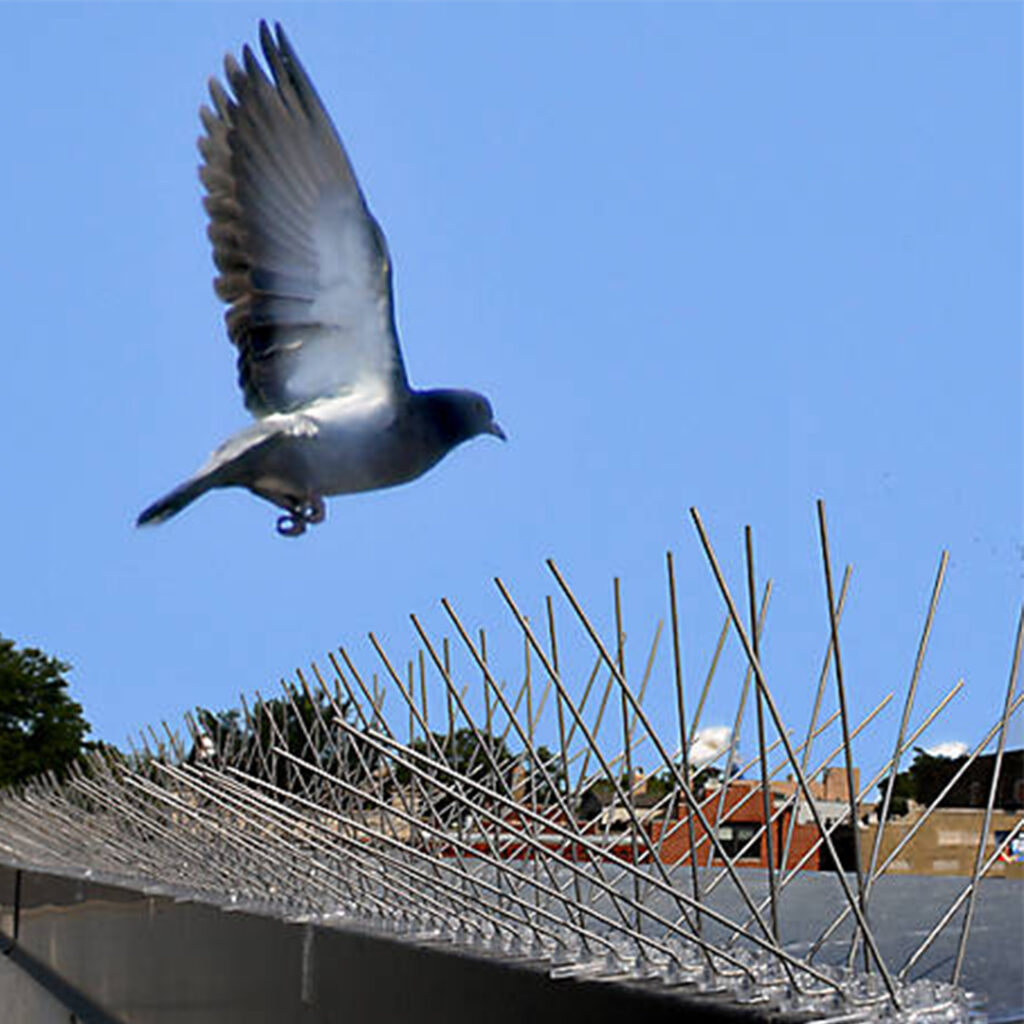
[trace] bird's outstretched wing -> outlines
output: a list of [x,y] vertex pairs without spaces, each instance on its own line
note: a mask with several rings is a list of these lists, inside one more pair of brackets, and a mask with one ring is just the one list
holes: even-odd
[[231,305],[225,317],[230,337],[238,349],[239,380],[248,409],[255,415],[291,411],[316,399],[354,393],[387,395],[407,386],[393,321],[390,262],[383,233],[370,213],[336,130],[280,25],[274,34],[261,22],[259,39],[270,74],[269,78],[247,45],[240,65],[229,55],[224,64],[231,96],[216,79],[209,84],[214,110],[204,107],[199,111],[206,134],[199,139],[210,237],[219,274],[215,281],[216,294]]

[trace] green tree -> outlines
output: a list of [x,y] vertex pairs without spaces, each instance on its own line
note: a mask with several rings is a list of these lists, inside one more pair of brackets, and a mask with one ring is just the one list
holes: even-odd
[[[956,759],[930,754],[921,748],[914,747],[915,755],[910,767],[897,774],[894,780],[890,811],[894,815],[899,816],[907,814],[910,799],[922,805],[928,805],[937,797],[955,769],[964,759]],[[887,779],[878,786],[880,798],[884,798],[885,790],[888,783]],[[955,801],[947,800],[943,802],[947,806],[955,806]]]
[[[515,783],[518,760],[512,756],[503,738],[485,733],[479,734],[467,727],[457,729],[451,736],[445,733],[432,733],[432,743],[421,737],[414,738],[409,745],[412,750],[438,763],[432,766],[422,762],[417,763],[419,778],[433,781],[444,786],[459,789],[460,785],[456,772],[480,784],[504,793],[511,789]],[[453,797],[439,790],[434,790],[428,785],[432,802],[437,811],[443,811],[455,802]],[[395,780],[402,786],[409,784],[412,774],[406,765],[399,763],[394,773]],[[497,779],[494,771],[495,767],[499,770]]]
[[186,757],[190,763],[205,760],[230,764],[241,769],[267,775],[278,787],[300,792],[308,781],[306,770],[276,753],[279,748],[308,763],[332,773],[342,768],[349,778],[356,769],[375,764],[376,754],[364,752],[360,761],[346,733],[334,722],[339,713],[349,720],[349,702],[336,703],[323,691],[317,691],[313,698],[296,689],[290,689],[289,697],[260,700],[243,714],[236,708],[215,712],[202,708],[197,709],[196,720],[201,735]]
[[[532,771],[528,761],[525,766],[529,779],[532,774],[532,780],[528,784],[529,798],[544,806],[557,802],[558,797],[564,795],[566,788],[565,780],[566,776],[561,758],[543,745],[537,748],[537,765]],[[548,781],[554,784],[554,791]],[[544,771],[540,770],[543,765]]]
[[51,770],[59,774],[82,752],[85,735],[91,730],[83,716],[81,706],[68,696],[66,675],[71,669],[70,665],[33,648],[18,649],[13,642],[0,635],[0,786],[21,782],[38,773]]

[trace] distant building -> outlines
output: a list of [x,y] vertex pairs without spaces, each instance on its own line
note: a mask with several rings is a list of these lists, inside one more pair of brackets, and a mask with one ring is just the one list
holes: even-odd
[[[939,807],[919,829],[912,839],[887,868],[886,874],[945,875],[971,875],[974,868],[980,832],[984,817],[984,809]],[[923,808],[915,807],[906,815],[890,820],[884,828],[879,864],[883,863],[906,835],[917,825],[923,813]],[[1011,845],[989,870],[986,877],[1024,878],[1024,841],[1019,835],[1016,843]],[[996,809],[988,833],[984,855],[987,859],[1018,822],[1020,815]],[[873,823],[859,833],[863,865],[867,866],[877,831],[877,824]]]
[[[753,779],[732,779],[725,785],[724,800],[721,788],[709,788],[707,795],[711,799],[703,809],[705,818],[717,835],[722,851],[742,867],[768,867],[768,846],[764,829],[765,811],[760,781]],[[804,805],[796,811],[786,865],[790,869],[799,866],[807,870],[819,870],[823,865],[821,848],[814,849],[819,834]],[[772,862],[778,867],[794,815],[793,803],[776,816],[789,794],[770,784],[770,814],[777,819],[771,824]],[[662,847],[662,860],[673,863],[686,856],[689,849],[689,828],[684,819],[672,823]],[[714,855],[704,831],[695,817],[694,834],[698,865],[723,864],[722,856]]]
[[[919,824],[926,808],[934,801],[965,762],[966,757],[933,759],[928,762],[928,773],[920,784],[916,800],[911,800],[906,814],[890,818],[883,832],[880,862],[884,862],[906,836],[916,829],[913,838],[894,858],[886,873],[898,874],[971,875],[976,861],[978,844],[995,766],[995,754],[980,756],[971,764],[926,822]],[[1024,749],[1005,751],[984,856],[987,860],[1018,823],[1024,806]],[[1024,878],[1024,837],[1019,835],[1006,848],[987,873],[989,877]],[[868,827],[859,833],[863,862],[867,864],[877,831],[877,821],[869,821]]]
[[[721,850],[740,867],[768,867],[768,845],[764,828],[765,808],[759,779],[733,778],[724,785],[711,781],[704,790],[702,814],[717,837]],[[777,868],[788,842],[787,869],[822,870],[832,866],[805,800],[786,803],[796,790],[796,781],[769,782],[771,826],[772,862]],[[643,781],[644,792],[634,792],[634,812],[662,861],[673,864],[687,857],[690,849],[690,830],[683,800],[677,800],[673,806]],[[631,811],[610,801],[610,794],[602,791],[601,808],[590,806],[586,816],[592,818],[594,838],[625,859],[632,855],[632,842],[629,836]],[[831,824],[849,816],[849,801],[845,769],[828,769],[822,781],[810,783],[811,793],[825,822]],[[693,819],[693,839],[698,865],[723,864],[723,858],[716,852],[696,814]],[[841,825],[833,832],[833,842],[844,868],[852,862],[852,833],[848,825]],[[643,844],[637,854],[642,861],[651,857]],[[858,785],[858,773],[854,770],[854,788]]]
[[[586,862],[595,847],[626,860],[679,862],[690,856],[691,827],[686,814],[686,801],[674,793],[670,780],[648,778],[638,769],[634,771],[630,807],[613,798],[612,787],[602,782],[585,791],[575,811],[579,823],[589,823],[584,833],[585,843],[565,843],[564,815],[549,804],[536,807],[550,824],[532,829],[532,842],[560,848],[564,857]],[[924,807],[911,801],[907,814],[890,816],[885,828],[878,864],[882,864],[915,827],[913,839],[892,859],[886,874],[971,874],[995,761],[991,756],[978,759],[927,821],[919,825]],[[722,851],[739,867],[765,868],[769,864],[764,802],[759,778],[733,778],[725,782],[706,779],[700,790],[701,810]],[[835,866],[794,778],[769,783],[772,863],[777,868],[786,849],[786,870],[835,870]],[[854,828],[849,824],[850,790],[846,769],[832,768],[808,785],[820,818],[831,830],[831,842],[843,871],[854,870],[858,842],[862,867],[867,868],[877,830],[878,805],[856,804]],[[990,856],[1016,825],[1024,802],[1024,750],[1006,751],[985,856]],[[1024,877],[1024,837],[1017,837],[988,873],[994,877]],[[692,820],[692,835],[697,864],[702,867],[724,863],[696,814]],[[963,762],[960,758],[929,765],[925,788],[937,795]],[[503,858],[531,858],[530,842],[510,840],[500,851]],[[513,777],[512,794],[523,801],[528,789],[524,772]],[[474,835],[469,822],[462,838],[483,853],[488,844]],[[514,810],[505,819],[517,828],[526,824]],[[860,788],[859,772],[853,769],[853,793]],[[634,820],[645,835],[633,840]]]

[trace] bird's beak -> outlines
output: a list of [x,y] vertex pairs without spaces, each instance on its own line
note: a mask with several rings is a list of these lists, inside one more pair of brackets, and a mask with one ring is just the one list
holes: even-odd
[[484,431],[504,441],[507,441],[507,435],[497,422],[492,420],[486,429]]

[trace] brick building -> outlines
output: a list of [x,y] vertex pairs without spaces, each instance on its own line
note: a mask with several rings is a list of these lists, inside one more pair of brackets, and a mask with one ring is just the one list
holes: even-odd
[[[763,826],[766,813],[759,779],[733,778],[723,788],[716,782],[707,786],[702,811],[709,825],[714,829],[724,851],[740,867],[768,867],[768,847]],[[804,800],[782,808],[798,787],[794,779],[769,783],[772,848],[773,863],[778,867],[795,812],[786,865],[787,869],[823,870],[831,867],[827,852],[818,846],[819,832]],[[682,800],[666,820],[664,806],[645,792],[641,782],[634,788],[635,811],[664,863],[675,863],[686,857],[690,848],[690,833]],[[809,784],[816,803],[827,824],[842,819],[849,810],[846,770],[829,769],[821,781]],[[632,844],[628,837],[630,815],[624,808],[611,806],[605,807],[595,819],[594,838],[608,836],[602,843],[624,858],[631,856]],[[698,865],[707,866],[713,848],[699,819],[694,815],[693,832]],[[833,835],[841,861],[846,865],[851,855],[852,833],[848,826],[841,826]],[[722,864],[722,858],[714,854],[711,863]],[[859,781],[856,768],[853,773],[855,789]]]

